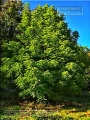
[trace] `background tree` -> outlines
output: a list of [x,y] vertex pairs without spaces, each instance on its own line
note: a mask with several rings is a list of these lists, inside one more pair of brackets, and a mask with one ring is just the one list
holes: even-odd
[[89,90],[90,92],[90,49],[87,49],[86,47],[85,51],[87,55],[88,61],[86,61],[88,64],[87,68],[85,70],[86,75],[88,79],[87,83],[86,90]]
[[20,22],[17,28],[18,32],[18,33],[17,37],[18,41],[9,41],[9,43],[5,44],[3,44],[3,49],[6,49],[7,52],[3,53],[9,55],[2,58],[2,65],[1,70],[5,73],[6,77],[6,78],[10,79],[13,78],[13,80],[17,86],[21,91],[19,94],[20,96],[37,98],[35,99],[39,100],[37,101],[48,100],[58,101],[64,96],[70,95],[69,96],[77,95],[81,94],[82,90],[85,86],[87,82],[87,79],[85,74],[85,70],[89,64],[87,55],[84,50],[84,48],[77,45],[77,41],[73,41],[78,39],[78,32],[73,32],[68,28],[68,24],[64,22],[64,16],[62,15],[59,16],[57,12],[53,6],[46,5],[42,7],[42,6],[38,5],[36,9],[33,11],[31,11],[28,4],[26,4],[22,12],[21,24]]
[[[0,58],[11,58],[12,54],[14,55],[16,55],[12,53],[13,51],[13,47],[11,51],[8,47],[9,45],[10,40],[13,43],[18,40],[16,39],[17,31],[15,29],[18,24],[19,22],[20,24],[21,18],[22,7],[22,2],[19,0],[1,0],[0,11]],[[1,75],[0,74],[1,82],[0,87],[2,88],[6,86],[8,87],[6,88],[13,88],[13,85],[11,84],[13,80],[12,75],[10,78],[6,77],[5,73],[1,71],[0,73]],[[3,61],[0,61],[0,65],[1,67],[3,63],[1,62]],[[9,64],[7,64],[6,69],[7,69]]]
[[3,39],[12,39],[16,36],[14,36],[16,31],[15,30],[16,26],[17,26],[21,19],[21,14],[22,6],[22,2],[19,0],[6,0],[8,1],[4,0],[3,0],[1,5],[0,14],[0,19],[1,23],[0,21],[1,35],[0,34],[2,40]]

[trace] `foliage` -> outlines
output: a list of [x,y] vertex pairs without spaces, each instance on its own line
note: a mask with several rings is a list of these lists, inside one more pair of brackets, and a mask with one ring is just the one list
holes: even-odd
[[77,40],[79,36],[78,32],[76,31],[72,31],[72,30],[68,28],[68,24],[63,20],[65,19],[63,15],[59,16],[57,12],[53,6],[48,6],[47,4],[43,7],[39,5],[37,7],[34,11],[31,11],[28,4],[26,4],[23,9],[22,14],[21,21],[18,25],[16,29],[18,32],[17,37],[17,41],[13,40],[9,41],[10,42],[3,43],[2,47],[3,47],[2,61],[2,65],[1,70],[4,74],[4,79],[14,84],[19,88],[21,92],[20,91],[19,95],[26,98],[31,96],[31,97],[35,98],[39,101],[51,100],[56,101],[60,101],[61,97],[69,95],[70,96],[81,94],[82,88],[84,88],[87,82],[87,78],[85,75],[85,69],[90,65],[89,60],[85,51],[85,48],[77,45]]
[[[19,0],[18,1],[16,0],[12,1],[14,0],[1,0],[0,11],[0,31],[1,29],[0,34],[1,32],[0,37],[0,57],[3,58],[8,58],[6,59],[11,58],[9,57],[13,55],[12,54],[10,50],[11,49],[8,49],[9,42],[12,41],[11,43],[12,45],[11,44],[12,49],[14,47],[12,46],[15,41],[17,41],[16,36],[17,34],[16,27],[21,20],[21,13],[22,9],[23,5],[22,7],[22,2]],[[6,73],[1,70],[0,71],[1,71],[0,74],[2,82],[0,84],[0,88],[2,89],[6,89],[7,86],[7,89],[15,88],[15,85],[13,83],[13,78],[14,80],[13,76],[10,76],[9,78],[5,76]],[[6,66],[6,70],[7,70],[9,65],[8,63],[4,66]],[[0,66],[2,66],[2,59],[0,62]],[[7,47],[2,47],[5,45]],[[15,48],[14,50],[16,50]]]
[[22,3],[20,0],[17,1],[17,0],[12,1],[14,0],[6,0],[8,1],[2,0],[2,3],[0,7],[1,7],[0,12],[0,23],[1,33],[0,37],[2,37],[0,39],[4,40],[5,39],[11,39],[14,37],[16,30],[15,32],[15,28],[20,21],[21,17]]

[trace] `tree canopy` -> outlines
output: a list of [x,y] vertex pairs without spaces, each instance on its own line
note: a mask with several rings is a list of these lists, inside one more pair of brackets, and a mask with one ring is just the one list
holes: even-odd
[[[15,28],[16,32],[17,30],[16,38],[13,38],[10,33],[10,41],[2,43],[3,52],[2,55],[2,63],[1,70],[4,76],[4,80],[9,82],[12,81],[20,90],[20,91],[19,95],[23,97],[30,97],[35,98],[39,101],[48,100],[58,101],[64,96],[70,96],[77,95],[81,94],[82,90],[85,86],[87,83],[88,79],[85,74],[85,70],[87,69],[90,64],[90,57],[88,57],[84,47],[79,46],[77,42],[79,35],[80,34],[76,31],[72,31],[69,27],[68,29],[68,25],[65,21],[65,16],[63,15],[59,15],[57,11],[55,10],[54,6],[50,6],[47,4],[43,6],[38,5],[36,9],[32,11],[31,11],[29,6],[27,3],[22,10],[21,20]],[[6,23],[10,22],[12,21],[6,21],[8,22]]]

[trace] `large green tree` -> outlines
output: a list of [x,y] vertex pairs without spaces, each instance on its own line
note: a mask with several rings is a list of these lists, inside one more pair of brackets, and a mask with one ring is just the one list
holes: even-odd
[[68,24],[63,20],[65,19],[63,15],[59,15],[58,13],[53,6],[48,6],[47,4],[43,7],[39,5],[37,7],[34,11],[31,11],[28,4],[26,4],[23,9],[22,14],[21,22],[18,26],[17,29],[18,33],[17,37],[18,41],[10,41],[7,43],[3,44],[3,49],[7,51],[3,53],[9,56],[7,56],[2,58],[2,66],[1,70],[5,73],[5,77],[9,80],[11,76],[13,76],[13,80],[18,87],[19,87],[21,91],[19,94],[21,96],[28,97],[32,96],[33,98],[37,98],[38,101],[49,99],[56,101],[60,100],[62,96],[71,95],[77,95],[81,93],[83,87],[85,86],[87,79],[85,75],[85,70],[89,64],[88,60],[87,55],[84,50],[84,48],[77,45],[77,40],[79,36],[78,32],[76,31],[72,31],[72,30],[68,28]]

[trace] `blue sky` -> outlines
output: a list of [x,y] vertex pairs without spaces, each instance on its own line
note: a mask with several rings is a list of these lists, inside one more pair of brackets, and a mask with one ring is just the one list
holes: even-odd
[[[76,30],[78,31],[80,36],[78,40],[78,44],[82,46],[88,46],[86,47],[90,48],[90,0],[85,0],[87,1],[81,0],[83,1],[79,0],[74,1],[70,0],[65,0],[67,1],[63,0],[64,1],[60,0],[41,0],[43,1],[39,0],[23,0],[21,1],[25,3],[26,2],[28,2],[30,5],[31,9],[37,8],[35,7],[39,4],[43,6],[43,5],[48,4],[51,6],[52,5],[56,7],[57,7],[58,5],[58,10],[61,10],[59,9],[60,7],[64,7],[68,8],[66,7],[70,8],[68,7],[74,8],[72,7],[76,8],[75,7],[79,9],[80,7],[81,11],[82,12],[78,15],[76,14],[77,15],[72,15],[70,14],[65,16],[66,18],[65,22],[67,22],[70,29],[71,28],[73,31]],[[77,13],[79,13],[80,11],[78,12],[77,10]]]

